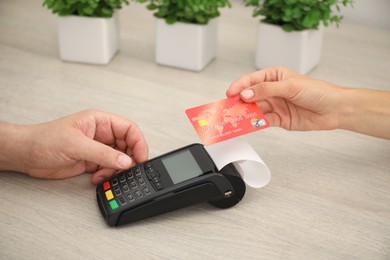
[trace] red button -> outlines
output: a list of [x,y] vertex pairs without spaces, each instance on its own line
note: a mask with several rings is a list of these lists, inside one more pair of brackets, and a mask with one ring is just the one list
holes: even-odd
[[107,181],[103,183],[103,187],[105,191],[106,190],[110,189],[110,183],[111,182]]

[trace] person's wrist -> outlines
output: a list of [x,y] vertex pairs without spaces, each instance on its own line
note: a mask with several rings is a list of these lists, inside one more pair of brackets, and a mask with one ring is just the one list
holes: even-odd
[[348,92],[344,95],[344,102],[343,109],[340,110],[340,129],[348,130],[382,138],[390,139],[390,135],[388,129],[390,129],[390,107],[389,109],[390,96],[388,92],[369,89],[350,88],[345,90]]
[[1,145],[0,154],[0,170],[5,170],[21,172],[27,173],[25,157],[26,159],[29,155],[28,154],[29,145],[27,141],[28,139],[28,130],[29,126],[23,125],[18,125],[5,123],[1,123],[0,138],[0,147]]
[[343,88],[337,91],[339,92],[336,94],[339,98],[333,110],[337,112],[338,129],[350,130],[350,127],[353,119],[356,112],[357,107],[355,106],[354,95],[355,97],[354,90],[354,89],[347,88]]

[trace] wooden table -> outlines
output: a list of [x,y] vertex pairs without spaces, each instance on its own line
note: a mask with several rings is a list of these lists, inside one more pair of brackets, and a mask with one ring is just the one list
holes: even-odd
[[[390,259],[390,141],[345,131],[289,132],[276,127],[244,136],[271,169],[272,179],[269,185],[261,189],[248,189],[242,202],[231,209],[219,210],[208,204],[201,204],[118,228],[107,227],[96,205],[95,190],[88,174],[65,180],[43,180],[31,178],[23,174],[0,172],[0,259],[121,259],[195,259]],[[0,120],[24,124],[40,123],[82,110],[92,108],[113,112],[130,118],[139,125],[148,141],[152,157],[199,140],[184,113],[185,109],[224,98],[229,84],[240,76],[255,70],[254,59],[257,20],[251,17],[251,10],[234,1],[232,9],[223,10],[219,25],[219,48],[217,58],[200,73],[187,71],[156,65],[154,59],[155,18],[143,6],[133,3],[120,12],[121,36],[120,51],[109,65],[101,66],[61,62],[58,56],[56,17],[42,6],[42,1],[2,0],[0,4]],[[349,86],[390,90],[390,32],[344,23],[339,29],[332,27],[326,29],[320,65],[311,72],[311,76]]]

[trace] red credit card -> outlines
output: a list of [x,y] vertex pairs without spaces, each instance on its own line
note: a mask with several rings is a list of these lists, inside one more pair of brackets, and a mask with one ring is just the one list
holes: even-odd
[[213,144],[219,142],[252,132],[260,130],[269,127],[269,123],[259,108],[255,103],[244,103],[239,96],[235,96],[212,103],[188,109],[185,111],[188,117],[200,138],[205,145]]

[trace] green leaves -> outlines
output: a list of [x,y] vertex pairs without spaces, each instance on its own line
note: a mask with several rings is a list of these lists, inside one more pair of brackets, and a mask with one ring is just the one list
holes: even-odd
[[[263,22],[281,26],[286,31],[298,31],[308,29],[317,29],[321,22],[326,26],[334,22],[338,26],[342,19],[342,15],[339,15],[341,5],[345,6],[352,5],[354,0],[242,0],[245,6],[249,6],[254,7],[253,13],[253,17],[261,16]],[[146,3],[146,9],[154,12],[154,16],[165,19],[168,24],[172,24],[178,21],[182,22],[198,24],[207,24],[209,20],[220,16],[219,8],[231,7],[230,0],[132,0],[139,3]],[[116,9],[120,9],[124,4],[128,5],[130,0],[43,0],[43,5],[55,13],[62,16],[69,15],[76,15],[92,17],[111,17]]]
[[334,12],[340,13],[340,3],[344,6],[351,5],[354,0],[243,0],[244,5],[254,7],[253,13],[253,17],[261,16],[263,22],[281,26],[286,31],[299,31],[307,29],[317,29],[321,22],[326,26],[334,22],[338,26],[342,19],[342,16],[338,14],[334,14]]
[[303,27],[308,28],[317,28],[319,24],[321,14],[319,10],[309,10],[309,12],[305,15],[302,23]]
[[128,5],[130,0],[43,0],[43,6],[45,6],[53,12],[61,16],[71,15],[75,15],[91,17],[105,17],[103,18],[111,17],[116,9],[120,9],[124,4]]
[[168,24],[172,24],[178,21],[182,22],[198,24],[207,24],[209,20],[220,16],[219,8],[231,7],[231,3],[227,0],[137,0],[137,2],[144,3],[148,3],[146,7],[149,10],[154,11],[154,16],[165,19]]

